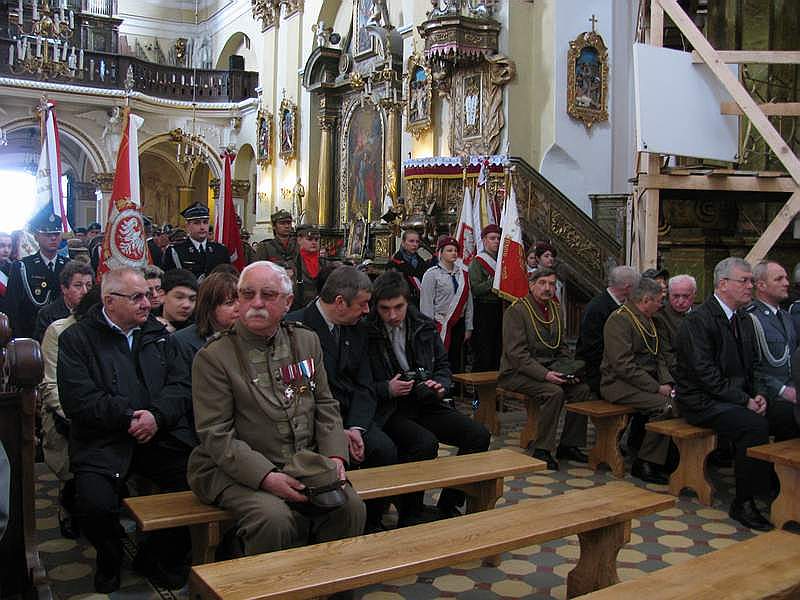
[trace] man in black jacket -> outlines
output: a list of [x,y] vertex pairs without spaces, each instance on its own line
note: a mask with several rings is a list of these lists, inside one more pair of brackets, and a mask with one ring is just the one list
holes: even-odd
[[47,328],[54,321],[65,318],[72,314],[81,300],[93,286],[94,278],[94,273],[89,265],[76,260],[72,260],[66,264],[59,274],[59,279],[61,291],[61,296],[53,302],[40,310],[37,315],[36,326],[33,337],[41,343]]
[[[367,359],[368,343],[366,325],[360,321],[369,311],[372,284],[368,276],[351,266],[342,266],[335,269],[327,279],[317,299],[301,309],[287,314],[286,321],[298,321],[315,331],[320,339],[328,381],[334,397],[338,400],[352,463],[358,463],[363,467],[372,467],[397,463],[397,451],[393,442],[375,422],[376,400],[369,360]],[[367,527],[371,529],[378,527],[382,511],[378,502],[367,502]]]
[[[490,443],[490,434],[483,425],[467,417],[441,401],[451,388],[451,372],[447,354],[433,321],[409,304],[410,289],[402,275],[396,271],[388,271],[375,280],[373,292],[373,309],[368,318],[369,330],[369,356],[378,402],[375,420],[397,445],[400,462],[407,462],[437,458],[439,441],[458,447],[458,455],[487,451]],[[400,510],[400,525],[413,523],[421,517],[423,493],[404,496]],[[453,489],[444,489],[437,504],[440,514],[445,517],[460,515],[458,508],[464,501],[464,493]]]
[[419,304],[421,280],[426,270],[431,266],[430,262],[423,259],[418,253],[421,242],[420,233],[414,229],[405,229],[402,234],[401,241],[401,246],[388,263],[387,269],[396,269],[404,275],[409,286],[410,298],[413,305],[418,308]]
[[[70,464],[75,476],[77,494],[76,509],[84,532],[97,551],[96,592],[109,593],[119,588],[122,546],[118,531],[119,503],[129,476],[135,472],[153,480],[163,492],[189,489],[186,480],[187,449],[171,442],[159,427],[163,420],[155,404],[166,379],[164,348],[167,334],[163,326],[150,314],[149,289],[139,269],[121,268],[106,273],[102,282],[102,302],[91,309],[86,316],[60,336],[57,375],[60,400],[70,423]],[[168,587],[180,587],[186,574],[184,564],[189,548],[188,532],[183,528],[156,533],[140,549],[133,567]]]
[[730,257],[717,264],[714,270],[715,293],[700,307],[688,314],[680,328],[676,339],[677,367],[674,373],[676,384],[676,400],[683,415],[690,424],[713,428],[716,433],[733,441],[736,450],[735,459],[736,493],[730,508],[730,516],[749,528],[766,531],[773,526],[759,511],[754,502],[754,496],[768,494],[770,490],[770,464],[746,456],[747,448],[767,443],[771,434],[778,440],[800,436],[791,403],[777,398],[768,402],[754,377],[754,370],[758,356],[753,325],[750,319],[739,315],[738,311],[750,303],[753,284],[751,266],[741,258]]

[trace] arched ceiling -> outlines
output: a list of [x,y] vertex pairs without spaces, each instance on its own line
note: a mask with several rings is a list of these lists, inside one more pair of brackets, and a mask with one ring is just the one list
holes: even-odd
[[[13,130],[7,134],[8,145],[0,149],[0,170],[28,170],[35,173],[41,150],[40,132],[39,127],[30,126]],[[61,134],[60,139],[62,166],[62,173],[66,174],[71,171],[79,180],[89,175],[86,171],[87,157],[82,148],[68,136]]]

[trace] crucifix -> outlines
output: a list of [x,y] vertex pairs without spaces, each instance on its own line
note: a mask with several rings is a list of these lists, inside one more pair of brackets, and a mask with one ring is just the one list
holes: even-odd
[[590,22],[592,26],[592,32],[594,33],[596,31],[595,28],[597,21],[597,19],[594,13],[590,19]]

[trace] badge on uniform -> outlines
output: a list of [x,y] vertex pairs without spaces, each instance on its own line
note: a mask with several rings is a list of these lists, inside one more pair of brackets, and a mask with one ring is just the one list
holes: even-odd
[[286,365],[279,368],[282,382],[287,386],[284,392],[285,397],[287,401],[291,401],[297,391],[304,392],[306,386],[300,386],[297,388],[296,382],[300,382],[304,376],[308,379],[311,390],[314,391],[315,387],[313,380],[315,369],[313,357],[300,362]]

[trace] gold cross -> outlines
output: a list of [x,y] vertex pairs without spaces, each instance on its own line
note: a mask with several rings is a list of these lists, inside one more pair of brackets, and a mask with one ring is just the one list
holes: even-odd
[[598,20],[597,19],[595,15],[593,14],[590,20],[590,22],[592,26],[592,32],[595,32],[595,27]]

